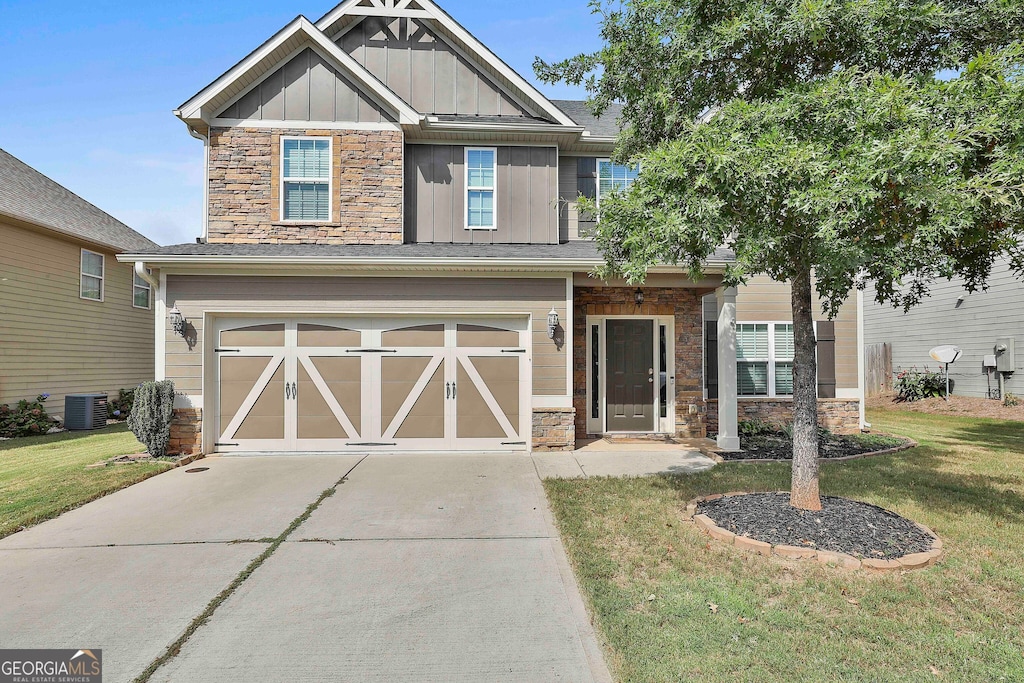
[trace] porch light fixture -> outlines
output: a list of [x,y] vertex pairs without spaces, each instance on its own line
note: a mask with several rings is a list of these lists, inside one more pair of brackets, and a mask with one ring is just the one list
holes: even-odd
[[168,313],[169,321],[174,332],[180,336],[185,337],[186,320],[178,308],[175,305]]
[[559,323],[559,317],[557,312],[553,306],[547,315],[547,334],[549,339],[554,339]]
[[638,287],[635,291],[634,296],[634,301],[637,306],[641,306],[644,302],[644,294],[641,288]]

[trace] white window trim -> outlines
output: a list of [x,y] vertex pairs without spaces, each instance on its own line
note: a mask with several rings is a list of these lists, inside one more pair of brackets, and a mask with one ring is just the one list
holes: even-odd
[[[597,158],[595,171],[596,175],[595,199],[595,203],[598,209],[600,208],[601,190],[600,192],[601,182],[600,169],[602,163],[606,163],[615,165],[611,158],[607,157],[602,158]],[[639,163],[637,166],[639,172]]]
[[[105,254],[82,248],[80,256],[80,271],[79,294],[81,300],[99,302],[103,302],[105,298]],[[87,297],[82,294],[82,289],[83,278],[87,276],[100,279],[100,296],[98,299]],[[95,255],[100,257],[101,261],[101,275],[97,276],[84,271],[84,256],[86,253]]]
[[[153,298],[152,287],[149,282],[148,282],[133,271],[132,304],[133,308],[145,310],[152,310]],[[147,299],[148,305],[144,307],[138,306],[135,302],[135,298],[136,290],[145,289],[147,293]],[[147,273],[151,274],[151,270],[147,268]]]
[[[464,183],[465,187],[464,200],[465,205],[464,214],[464,229],[472,231],[494,231],[498,229],[497,222],[498,196],[497,187],[498,165],[497,160],[498,152],[497,147],[465,147],[464,152]],[[470,151],[489,151],[493,153],[493,174],[494,182],[491,187],[477,186],[469,186],[469,164],[468,160]],[[492,191],[492,226],[469,226],[469,195],[470,191]]]
[[[334,173],[333,136],[281,136],[279,142],[280,185],[279,190],[279,219],[281,223],[298,224],[331,224],[333,215],[334,194],[333,179]],[[298,182],[325,183],[324,178],[293,177],[285,177],[285,142],[290,140],[328,140],[328,147],[329,167],[326,182],[328,186],[328,218],[324,220],[313,220],[289,219],[285,218],[285,182]]]
[[[767,325],[768,331],[768,356],[764,358],[739,358],[737,348],[737,371],[741,363],[767,363],[767,386],[768,392],[764,394],[737,394],[737,399],[792,398],[793,394],[780,394],[776,393],[775,376],[775,367],[777,362],[793,362],[793,357],[777,358],[775,352],[776,341],[775,337],[776,325],[792,325],[792,321],[779,320],[771,321],[759,320],[755,321],[745,320],[737,322],[737,326],[744,325]],[[737,392],[739,387],[737,382]]]

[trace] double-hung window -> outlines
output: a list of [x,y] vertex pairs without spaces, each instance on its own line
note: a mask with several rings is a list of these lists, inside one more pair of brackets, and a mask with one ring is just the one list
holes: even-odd
[[492,230],[496,229],[495,205],[496,183],[496,148],[467,148],[465,157],[466,173],[466,229],[475,229]]
[[284,137],[281,142],[282,148],[282,219],[288,221],[328,222],[331,218],[331,138],[300,138]]
[[104,280],[105,258],[103,254],[81,249],[80,281],[80,298],[90,300],[103,301],[104,295]]
[[147,309],[151,308],[151,285],[137,273],[133,273],[133,307],[138,308]]
[[598,175],[597,200],[599,205],[602,198],[607,196],[616,191],[625,191],[637,178],[639,171],[639,167],[613,163],[610,159],[598,159]]
[[737,323],[736,328],[737,370],[737,395],[742,396],[788,396],[793,394],[793,326],[789,323]]

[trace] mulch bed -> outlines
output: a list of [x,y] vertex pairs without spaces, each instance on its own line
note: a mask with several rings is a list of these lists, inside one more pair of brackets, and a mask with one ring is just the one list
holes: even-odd
[[[898,437],[873,434],[869,435],[828,435],[821,438],[819,449],[819,458],[824,459],[844,458],[909,445],[911,441]],[[741,436],[741,450],[733,452],[720,452],[716,453],[724,460],[792,460],[792,440],[782,432],[774,434],[763,434],[752,436]]]
[[697,513],[707,515],[720,527],[736,534],[771,544],[811,548],[841,553],[861,558],[893,559],[914,553],[923,553],[932,548],[933,538],[913,522],[894,513],[873,505],[838,497],[822,497],[822,511],[805,511],[790,507],[788,493],[753,493],[741,495],[733,495],[697,504]]
[[1024,401],[1015,406],[1005,406],[1001,401],[983,398],[960,396],[953,394],[947,401],[942,398],[935,397],[912,402],[896,402],[891,395],[867,398],[867,407],[871,408],[918,412],[932,414],[1024,421]]

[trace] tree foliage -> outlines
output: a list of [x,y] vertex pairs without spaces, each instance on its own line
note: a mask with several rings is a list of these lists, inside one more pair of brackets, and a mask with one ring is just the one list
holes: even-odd
[[753,274],[765,274],[794,285],[795,399],[794,472],[817,452],[813,324],[809,313],[811,273],[826,315],[833,316],[853,288],[874,280],[878,300],[908,308],[922,299],[937,278],[963,277],[969,291],[983,286],[995,260],[1006,256],[1018,272],[1024,272],[1024,94],[1022,82],[1024,3],[1014,0],[634,0],[624,4],[591,3],[602,16],[603,49],[550,65],[538,59],[534,66],[541,79],[587,85],[595,114],[617,101],[625,105],[616,159],[641,165],[639,177],[628,191],[602,199],[596,237],[607,261],[598,274],[641,281],[654,263],[677,263],[699,278],[706,257],[725,244],[736,253],[725,282],[737,285]]

